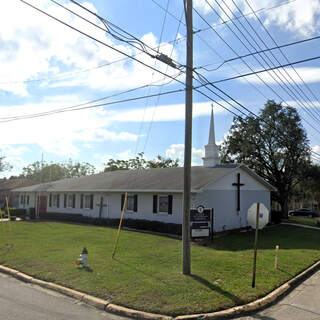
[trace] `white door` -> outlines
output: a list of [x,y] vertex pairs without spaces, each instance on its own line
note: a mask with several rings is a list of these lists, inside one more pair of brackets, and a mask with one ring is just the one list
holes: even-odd
[[103,194],[100,194],[98,208],[99,206],[99,218],[107,218],[109,217],[108,210],[108,199],[107,195]]

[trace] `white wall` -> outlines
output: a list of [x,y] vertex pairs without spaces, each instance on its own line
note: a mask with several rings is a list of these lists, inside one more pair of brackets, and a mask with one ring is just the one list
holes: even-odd
[[[36,199],[36,193],[19,193],[19,204],[18,208],[23,208],[28,210],[29,208],[34,207],[35,207]],[[21,204],[21,195],[23,194],[25,196],[29,195],[29,204],[26,203],[26,200],[25,203]]]
[[[121,214],[121,193],[94,193],[93,209],[80,209],[80,201],[81,193],[75,193],[76,195],[75,208],[64,208],[64,193],[60,193],[60,203],[59,207],[47,207],[47,212],[56,213],[83,214],[81,215],[92,217],[99,217],[100,197],[103,196],[103,202],[104,204],[102,212],[102,218],[120,218]],[[154,193],[137,193],[138,197],[138,201],[137,212],[130,212],[126,211],[123,218],[130,219],[142,219],[172,223],[181,224],[182,200],[182,194],[173,194],[172,211],[172,215],[161,213],[153,214],[153,197]],[[31,203],[30,207],[34,207],[34,199]],[[169,194],[163,193],[164,196]],[[48,196],[48,204],[49,202],[49,193]],[[91,193],[83,193],[84,195]]]
[[205,207],[214,209],[214,231],[219,232],[225,230],[235,229],[248,226],[247,219],[247,212],[251,205],[255,202],[263,203],[270,211],[270,193],[267,191],[257,191],[245,190],[240,192],[240,212],[237,211],[237,190],[207,190],[196,195],[193,204],[195,208],[198,205],[204,205]]
[[240,183],[245,184],[239,188],[242,190],[250,190],[255,191],[268,190],[268,188],[264,185],[258,181],[245,171],[243,169],[239,168],[235,170],[224,176],[219,180],[217,181],[213,181],[204,188],[207,190],[235,190],[238,188],[235,186],[233,186],[233,183],[237,183],[237,174],[240,173]]

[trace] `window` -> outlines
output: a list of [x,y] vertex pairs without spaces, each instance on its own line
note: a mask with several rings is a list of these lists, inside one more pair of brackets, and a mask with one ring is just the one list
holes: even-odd
[[88,194],[90,195],[86,194],[88,195],[81,195],[81,202],[82,208],[84,207],[86,209],[93,209],[93,202],[94,198],[93,194]]
[[68,194],[67,199],[67,207],[70,208],[75,208],[75,194]]
[[23,204],[24,202],[24,195],[22,194],[20,198],[20,204]]
[[53,194],[52,197],[52,207],[56,207],[59,208],[60,204],[60,195],[58,194]]
[[30,198],[28,194],[27,196],[27,200],[26,201],[27,205],[29,205]]
[[[137,212],[138,200],[138,196],[136,195],[128,194],[127,196],[126,207],[126,211],[130,212]],[[121,197],[121,211],[123,208],[125,198],[125,194],[122,194]]]
[[168,206],[169,202],[168,200],[168,196],[159,196],[159,212],[168,212]]
[[173,196],[171,195],[163,195],[157,196],[159,195],[154,195],[153,198],[153,213],[155,214],[159,213],[160,214],[167,214],[171,215],[172,213],[172,208]]

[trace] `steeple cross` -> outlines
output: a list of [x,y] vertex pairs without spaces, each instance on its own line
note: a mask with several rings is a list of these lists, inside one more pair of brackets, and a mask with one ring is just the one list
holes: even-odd
[[240,187],[245,185],[242,183],[240,183],[240,173],[238,173],[237,176],[237,182],[232,184],[232,185],[237,187],[237,211],[240,211]]

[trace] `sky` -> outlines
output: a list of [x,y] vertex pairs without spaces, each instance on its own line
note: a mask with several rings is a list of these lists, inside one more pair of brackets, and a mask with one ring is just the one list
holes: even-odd
[[[154,159],[157,155],[179,159],[183,164],[184,130],[186,27],[182,0],[124,0],[112,1],[96,0],[79,2],[84,8],[66,0],[25,0],[4,1],[0,13],[0,119],[1,125],[0,152],[13,167],[10,171],[0,172],[0,178],[20,174],[24,167],[36,161],[57,162],[75,161],[88,162],[96,167],[97,172],[102,170],[109,159],[130,159],[142,151],[148,159]],[[194,66],[196,72],[211,82],[287,64],[284,68],[216,83],[218,89],[201,87],[193,94],[193,126],[192,165],[201,165],[208,139],[211,107],[213,103],[217,143],[221,143],[228,133],[235,114],[245,116],[248,112],[242,106],[257,114],[269,99],[296,107],[300,115],[313,151],[320,153],[320,82],[319,59],[291,64],[319,56],[319,39],[309,40],[318,36],[320,31],[320,2],[316,0],[193,0]],[[242,57],[246,54],[283,45],[281,51],[277,49],[263,53]],[[161,54],[173,60],[173,67],[155,58]],[[29,6],[25,1],[65,23],[60,22]],[[193,86],[201,86],[196,73]]]

